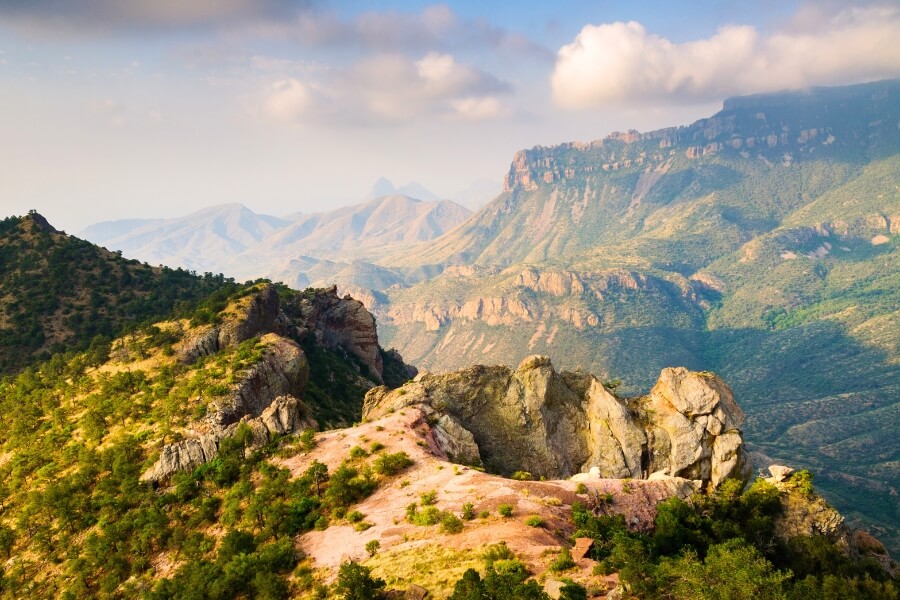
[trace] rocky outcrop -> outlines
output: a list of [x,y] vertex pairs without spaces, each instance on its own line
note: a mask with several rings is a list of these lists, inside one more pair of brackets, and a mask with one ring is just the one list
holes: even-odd
[[277,396],[288,395],[302,396],[307,382],[309,367],[304,353],[297,343],[273,334],[268,334],[260,338],[266,349],[263,359],[250,368],[225,399],[215,403],[213,412],[206,420],[213,431],[218,431],[248,415],[258,416]]
[[212,355],[222,349],[234,347],[246,340],[259,335],[275,332],[284,333],[288,327],[287,319],[280,310],[278,293],[273,285],[267,284],[260,287],[258,291],[243,298],[222,312],[223,323],[218,326],[203,328],[187,336],[182,342],[178,352],[180,360],[186,364],[193,364],[199,357]]
[[648,467],[651,472],[661,471],[689,479],[708,480],[714,488],[725,478],[736,476],[745,480],[750,476],[751,466],[743,446],[740,429],[744,419],[743,411],[734,401],[732,393],[722,380],[712,373],[693,373],[684,368],[663,369],[658,381],[642,404],[645,414],[651,415],[648,427]]
[[771,477],[765,479],[779,490],[782,510],[775,516],[775,533],[785,543],[792,539],[813,536],[822,536],[834,545],[846,555],[855,560],[868,559],[879,565],[895,578],[900,571],[900,567],[892,558],[883,544],[869,533],[849,527],[841,514],[813,490],[811,476],[808,472],[803,471],[795,472],[793,468],[780,465],[772,465],[768,467]]
[[274,334],[265,334],[260,341],[265,347],[263,358],[248,370],[224,398],[215,402],[209,415],[194,426],[191,433],[193,437],[164,447],[158,460],[140,478],[145,481],[160,481],[179,471],[189,471],[217,457],[220,440],[233,435],[241,422],[246,422],[251,429],[255,446],[265,444],[272,435],[290,433],[312,425],[311,412],[296,397],[302,395],[307,382],[309,367],[304,353],[297,343]]
[[148,482],[157,482],[167,479],[179,471],[190,471],[215,458],[219,453],[219,446],[222,440],[234,436],[240,424],[244,423],[250,428],[251,436],[245,448],[251,450],[265,444],[275,436],[292,433],[306,429],[315,429],[317,425],[310,415],[310,409],[294,396],[279,396],[272,401],[258,417],[252,418],[247,414],[239,421],[219,431],[202,434],[176,443],[168,444],[164,447],[158,460],[142,474],[140,480]]
[[580,472],[593,472],[605,478],[649,478],[653,473],[700,481],[702,486],[716,487],[726,478],[748,479],[750,470],[740,431],[744,416],[726,385],[713,374],[691,372],[682,368],[664,369],[649,396],[624,400],[617,397],[592,376],[581,372],[556,372],[547,356],[531,356],[515,368],[478,366],[443,375],[421,374],[398,390],[375,388],[366,395],[363,418],[376,418],[406,406],[421,405],[471,433],[486,468],[507,475],[519,470],[550,478],[566,478]]
[[378,381],[382,381],[383,373],[383,364],[379,346],[375,318],[362,303],[346,295],[342,298],[337,295],[337,287],[333,286],[327,289],[309,290],[295,303],[285,306],[285,310],[303,332],[315,336],[316,342],[329,349],[341,348],[358,359],[368,370],[368,374]]

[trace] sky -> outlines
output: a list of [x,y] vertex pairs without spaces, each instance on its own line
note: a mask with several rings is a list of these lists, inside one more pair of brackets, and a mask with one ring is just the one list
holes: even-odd
[[715,113],[727,96],[900,77],[900,4],[896,1],[693,0],[536,2],[485,0],[438,4],[417,1],[279,0],[0,0],[0,216],[36,210],[70,233],[102,220],[180,216],[214,204],[241,203],[258,212],[278,215],[325,210],[361,201],[379,176],[399,185],[413,180],[448,198],[481,179],[500,181],[516,149],[601,138],[611,132],[681,125]]

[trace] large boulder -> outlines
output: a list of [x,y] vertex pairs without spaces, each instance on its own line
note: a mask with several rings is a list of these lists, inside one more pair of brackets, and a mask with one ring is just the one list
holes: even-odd
[[477,366],[446,374],[423,373],[397,390],[378,387],[367,393],[363,411],[364,418],[373,419],[407,406],[422,405],[469,431],[478,447],[481,460],[488,469],[508,476],[518,470],[550,478],[562,478],[589,471],[601,477],[646,479],[654,473],[700,481],[700,486],[716,488],[726,477],[748,479],[750,467],[740,431],[744,416],[726,385],[713,374],[691,372],[684,368],[665,369],[650,394],[643,398],[620,399],[591,375],[579,372],[556,373],[548,357],[534,356],[524,359],[517,368]]

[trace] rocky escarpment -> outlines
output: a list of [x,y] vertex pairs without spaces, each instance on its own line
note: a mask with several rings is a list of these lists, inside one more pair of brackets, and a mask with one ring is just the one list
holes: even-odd
[[[359,302],[349,297],[338,298],[335,287],[290,295],[284,306],[274,285],[265,284],[228,306],[220,315],[221,323],[189,332],[177,350],[179,360],[186,364],[196,363],[201,357],[215,355],[257,336],[263,351],[261,359],[245,370],[224,396],[211,402],[207,415],[183,431],[186,439],[164,446],[158,460],[141,476],[144,481],[161,481],[178,471],[190,470],[217,457],[221,441],[234,435],[238,427],[244,422],[252,432],[251,445],[263,445],[273,436],[316,427],[311,408],[302,401],[309,380],[309,361],[298,340],[315,344],[350,355],[365,367],[368,377],[377,382],[383,382],[382,351],[378,344],[374,318]],[[396,366],[393,380],[407,373],[402,359],[395,352],[391,359]]]
[[179,471],[191,470],[218,456],[220,441],[232,437],[241,423],[246,423],[252,431],[252,446],[263,445],[274,435],[296,432],[304,428],[316,428],[310,409],[297,398],[302,395],[308,379],[308,363],[303,351],[296,342],[273,334],[266,334],[260,340],[265,348],[262,360],[250,368],[222,399],[215,401],[209,414],[190,428],[188,439],[165,446],[159,458],[140,478],[146,481],[160,481]]
[[531,356],[515,368],[478,366],[443,375],[421,374],[398,390],[375,388],[367,394],[363,418],[371,419],[408,406],[426,406],[444,437],[456,445],[448,454],[465,454],[471,462],[475,455],[488,469],[508,476],[518,470],[553,479],[565,478],[580,472],[592,472],[600,477],[646,479],[655,473],[701,481],[702,486],[716,487],[726,478],[748,479],[751,470],[740,432],[744,417],[727,385],[714,374],[691,372],[683,368],[665,369],[647,397],[619,399],[593,376],[583,372],[556,372],[547,356]]
[[383,361],[379,347],[375,319],[362,303],[346,295],[342,298],[337,295],[337,287],[333,286],[326,289],[310,291],[284,307],[286,313],[302,331],[315,337],[317,343],[329,349],[341,348],[353,355],[368,369],[368,374],[378,381],[382,381],[383,373]]

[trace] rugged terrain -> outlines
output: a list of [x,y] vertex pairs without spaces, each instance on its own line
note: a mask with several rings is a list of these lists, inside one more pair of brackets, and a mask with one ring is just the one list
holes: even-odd
[[517,153],[507,174],[505,192],[465,223],[417,252],[382,260],[381,265],[440,274],[422,282],[359,294],[377,316],[382,337],[416,365],[434,371],[456,370],[476,361],[513,366],[534,352],[553,355],[561,368],[585,368],[607,380],[621,380],[623,392],[641,393],[654,384],[651,375],[672,364],[720,373],[744,401],[748,446],[765,459],[814,468],[827,495],[852,517],[878,527],[895,548],[900,543],[896,430],[900,325],[897,242],[900,203],[900,83],[889,81],[864,85],[729,99],[720,113],[687,126],[646,133],[617,133],[593,142],[534,148]]
[[[225,286],[165,319],[139,324],[112,340],[30,363],[21,373],[0,379],[0,550],[6,557],[0,577],[2,597],[195,598],[334,596],[356,560],[395,589],[446,596],[461,578],[485,577],[479,585],[558,596],[563,588],[617,594],[620,586],[641,597],[657,597],[641,580],[657,581],[660,593],[697,587],[677,573],[716,568],[711,556],[750,556],[762,582],[783,597],[824,586],[892,593],[890,556],[877,540],[844,528],[840,515],[812,494],[807,474],[754,485],[740,493],[750,474],[741,434],[743,416],[729,388],[717,375],[666,368],[648,396],[628,398],[616,395],[613,384],[579,371],[557,372],[546,357],[533,356],[514,369],[476,366],[453,374],[417,374],[397,353],[380,348],[374,317],[359,301],[338,295],[335,288],[299,291],[260,282]],[[577,561],[567,559],[574,536],[582,541]],[[642,556],[646,548],[650,562],[621,561],[618,555]],[[809,566],[813,556],[826,557],[828,566]],[[803,568],[793,580],[779,570]],[[685,563],[669,571],[671,559]]]

